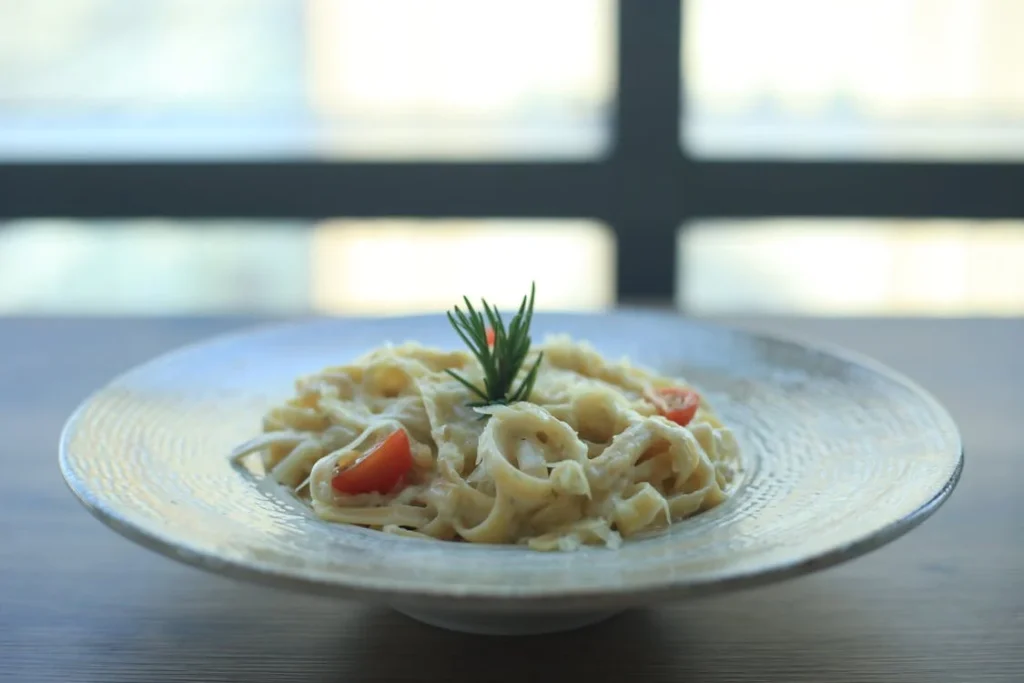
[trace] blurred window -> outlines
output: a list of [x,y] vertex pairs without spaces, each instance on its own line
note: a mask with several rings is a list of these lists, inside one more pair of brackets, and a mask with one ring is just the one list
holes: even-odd
[[484,297],[503,307],[516,305],[533,280],[543,294],[538,309],[595,310],[613,305],[615,293],[614,239],[608,227],[590,221],[424,220],[336,220],[313,223],[270,221],[179,221],[157,220],[107,221],[23,220],[0,224],[0,313],[118,315],[160,315],[241,312],[284,315],[309,312],[358,314],[423,312],[448,309],[465,294]]
[[103,0],[0,0],[0,159],[422,158],[589,157],[601,154],[609,143],[608,117],[614,84],[614,6],[612,0],[523,0],[485,3],[472,0]]
[[1024,39],[1024,3],[1019,0],[686,0],[683,51],[686,118],[682,126],[686,146],[700,157],[761,157],[984,159],[1024,159]]
[[679,232],[678,301],[689,311],[702,314],[751,313],[825,315],[1024,315],[1024,221],[1007,221],[767,219],[763,220],[698,222]]
[[[918,313],[1015,313],[1024,308],[1018,264],[1024,222],[801,219],[691,220],[689,199],[659,207],[680,177],[699,181],[709,159],[851,160],[998,161],[998,183],[966,183],[958,197],[968,217],[989,186],[1004,200],[1024,157],[1023,3],[1018,0],[683,0],[681,155],[660,158],[656,178],[639,155],[613,155],[618,68],[633,69],[634,83],[643,83],[646,40],[660,25],[676,31],[676,6],[652,3],[645,9],[602,0],[0,0],[0,173],[31,176],[36,162],[185,161],[159,170],[171,210],[166,219],[90,220],[12,220],[0,225],[0,311],[126,313],[229,311],[409,312],[442,308],[468,292],[511,304],[534,277],[543,285],[545,307],[593,310],[612,304],[616,293],[669,287],[666,271],[644,281],[646,255],[633,250],[618,277],[615,233],[637,245],[681,223],[676,302],[697,312]],[[405,219],[301,221],[267,220],[240,195],[239,222],[174,219],[205,214],[192,173],[205,162],[251,161],[271,178],[298,187],[323,170],[296,161],[476,161],[488,172],[526,162],[583,161],[552,168],[577,219]],[[27,206],[47,206],[53,195],[89,216],[116,213],[122,196],[109,190],[97,203],[73,183],[91,168],[79,167],[40,182],[30,179]],[[876,190],[875,205],[898,206],[901,195],[927,198],[918,170],[906,165],[894,182]],[[582,180],[600,159],[612,167],[606,198]],[[768,190],[789,165],[768,163],[759,179]],[[383,283],[373,277],[377,262],[402,263],[398,273]],[[404,191],[385,163],[373,170],[392,193]],[[664,83],[646,92],[664,95],[666,108],[679,93]],[[346,214],[344,188],[337,188],[339,202],[327,212]],[[375,215],[395,212],[383,191]],[[737,215],[743,211],[744,187],[736,187]],[[484,216],[500,213],[477,196]],[[619,65],[619,28],[628,47]],[[660,215],[661,225],[627,217]],[[103,171],[116,182],[119,164]],[[531,215],[528,200],[514,215]],[[309,192],[334,192],[311,182]],[[628,198],[653,197],[649,207]],[[663,33],[653,45],[671,46]]]

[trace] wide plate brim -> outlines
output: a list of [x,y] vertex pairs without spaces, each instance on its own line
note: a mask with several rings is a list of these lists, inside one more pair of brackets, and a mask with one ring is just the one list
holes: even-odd
[[619,312],[593,315],[537,314],[534,337],[563,332],[591,342],[606,356],[625,356],[666,374],[685,377],[699,386],[740,440],[745,466],[732,499],[714,510],[674,525],[667,533],[627,542],[617,551],[589,548],[573,553],[541,553],[520,548],[422,541],[321,522],[301,505],[229,464],[227,452],[256,432],[264,409],[289,395],[296,376],[344,362],[384,342],[411,340],[452,348],[458,343],[444,316],[312,320],[236,333],[174,351],[127,372],[87,399],[66,424],[60,443],[60,467],[72,491],[93,514],[124,536],[175,559],[216,573],[292,589],[427,607],[497,611],[597,610],[706,595],[788,578],[856,557],[909,531],[937,509],[955,487],[963,465],[961,441],[951,417],[929,394],[890,369],[852,353],[706,324],[662,313]]

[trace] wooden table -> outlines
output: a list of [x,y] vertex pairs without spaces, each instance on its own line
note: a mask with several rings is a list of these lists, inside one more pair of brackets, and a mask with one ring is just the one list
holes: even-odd
[[1024,320],[884,321],[743,320],[750,326],[837,342],[875,356],[915,378],[944,402],[962,427],[968,462],[958,491],[934,517],[906,537],[857,561],[783,584],[724,597],[627,614],[600,625],[564,635],[510,639],[465,636],[428,628],[379,606],[328,601],[237,583],[171,562],[121,539],[87,514],[64,487],[56,462],[59,427],[76,404],[110,376],[171,347],[250,322],[245,320],[82,320],[0,319],[0,435],[0,540],[0,680],[33,683],[45,681],[343,681],[436,680],[492,681],[567,680],[583,674],[589,681],[807,681],[950,682],[1024,681]]

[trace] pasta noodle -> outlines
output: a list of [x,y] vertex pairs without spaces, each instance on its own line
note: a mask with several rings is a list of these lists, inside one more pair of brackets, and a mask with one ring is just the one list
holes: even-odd
[[[325,521],[358,525],[405,536],[497,544],[521,543],[535,550],[574,550],[585,544],[617,547],[623,538],[660,529],[725,501],[739,457],[736,441],[702,398],[689,419],[673,421],[662,397],[692,390],[684,384],[623,361],[609,362],[590,346],[561,335],[532,348],[526,368],[543,352],[537,379],[527,401],[472,408],[473,394],[444,371],[454,370],[474,384],[482,382],[482,370],[469,353],[442,351],[411,343],[378,348],[348,366],[331,367],[296,381],[296,396],[265,414],[262,434],[234,450],[234,459],[259,452],[268,476],[296,493]],[[339,473],[374,469],[359,475],[381,477],[384,465],[362,466],[381,447],[404,458],[400,477],[376,491],[338,488]],[[404,440],[393,449],[389,442],[396,433]]]

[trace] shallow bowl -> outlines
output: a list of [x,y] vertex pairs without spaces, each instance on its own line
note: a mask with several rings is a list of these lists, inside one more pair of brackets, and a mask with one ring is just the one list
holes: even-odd
[[367,319],[328,319],[252,330],[187,347],[131,370],[95,393],[69,419],[60,442],[60,465],[71,490],[96,517],[126,537],[177,560],[231,577],[331,596],[384,602],[422,621],[447,628],[482,633],[537,633],[568,629],[593,622],[627,608],[714,594],[797,576],[855,557],[901,536],[934,512],[953,490],[962,468],[961,442],[952,419],[933,398],[905,378],[875,362],[847,353],[690,321],[670,314],[620,312],[596,315],[537,315],[534,336],[561,331],[592,342],[605,356],[627,355],[635,362],[696,384],[737,436],[743,451],[743,469],[731,499],[713,510],[678,523],[659,535],[627,541],[617,550],[590,548],[568,553],[542,553],[518,547],[417,540],[319,521],[303,506],[228,462],[229,450],[258,432],[262,412],[291,394],[294,377],[350,360],[385,341],[413,340],[453,349],[459,342],[443,316]]

